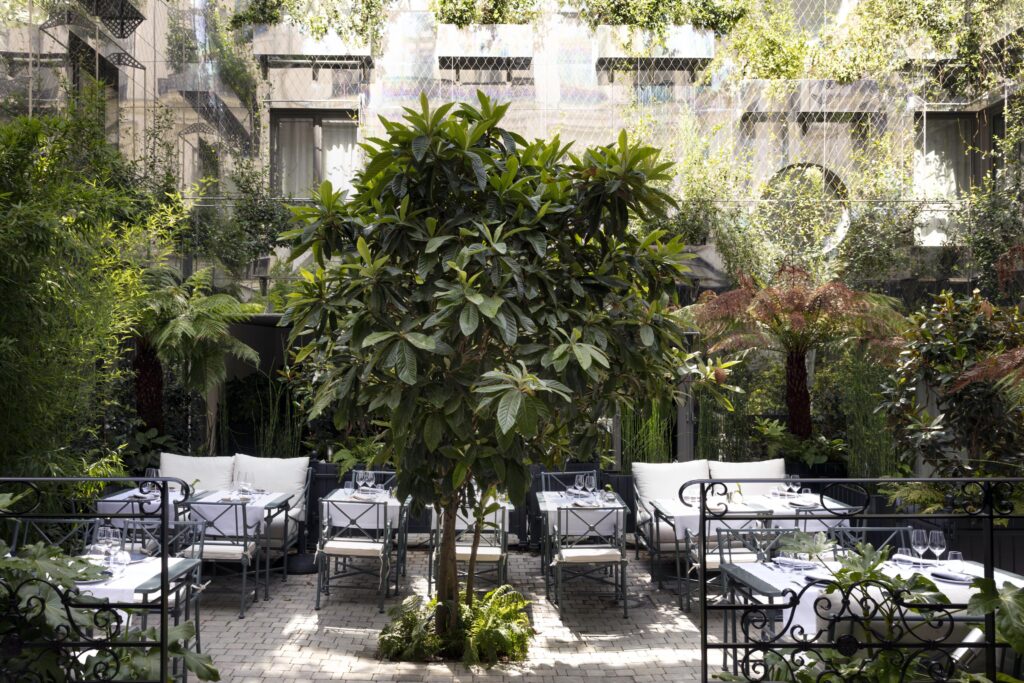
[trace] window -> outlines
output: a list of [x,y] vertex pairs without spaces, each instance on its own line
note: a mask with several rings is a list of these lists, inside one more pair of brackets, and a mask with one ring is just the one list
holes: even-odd
[[596,65],[599,85],[623,85],[629,90],[636,103],[643,105],[650,105],[681,101],[686,97],[696,71],[701,67],[702,61],[680,58],[642,58],[604,57],[598,59]]
[[970,188],[974,174],[972,148],[976,147],[976,121],[974,115],[940,114],[918,115],[914,162],[914,181],[919,194],[929,199],[955,200]]
[[272,175],[276,191],[283,196],[308,197],[313,189],[325,180],[330,180],[335,189],[349,189],[360,162],[357,143],[357,123],[354,111],[340,111],[297,110],[271,112],[272,140]]
[[533,85],[532,58],[528,57],[439,57],[439,67],[442,79],[452,83],[464,85]]

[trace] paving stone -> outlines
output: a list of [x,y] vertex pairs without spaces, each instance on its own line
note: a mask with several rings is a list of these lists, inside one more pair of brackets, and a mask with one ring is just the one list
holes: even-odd
[[[583,581],[567,583],[565,619],[559,617],[557,607],[546,599],[537,554],[512,551],[509,563],[509,581],[532,602],[529,613],[537,633],[526,662],[484,669],[456,664],[419,664],[384,662],[376,659],[377,636],[389,619],[378,611],[371,577],[356,577],[350,587],[336,589],[322,599],[322,610],[314,611],[315,575],[291,575],[285,583],[273,575],[270,600],[253,605],[242,620],[237,619],[238,597],[216,592],[217,587],[231,587],[230,578],[220,576],[203,596],[201,629],[204,651],[211,655],[224,680],[239,683],[268,683],[274,681],[388,681],[393,683],[430,681],[575,683],[597,678],[603,683],[682,681],[697,681],[700,677],[700,633],[696,613],[679,612],[673,592],[657,590],[650,577],[648,562],[630,557],[628,580],[630,596],[629,618],[622,618],[621,606],[611,601],[610,588]],[[385,600],[386,609],[413,593],[426,594],[427,552],[410,548],[408,572],[401,595]],[[721,628],[711,623],[712,635]]]

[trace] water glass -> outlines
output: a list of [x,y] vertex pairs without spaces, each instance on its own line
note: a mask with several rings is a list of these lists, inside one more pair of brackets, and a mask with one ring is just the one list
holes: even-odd
[[347,497],[352,495],[354,490],[354,483],[351,477],[343,482],[343,487],[344,495]]
[[948,555],[948,559],[946,563],[947,567],[952,571],[957,572],[963,572],[964,566],[963,556],[961,551],[950,551]]
[[114,576],[119,576],[123,574],[131,562],[131,554],[125,550],[120,550],[113,553],[109,556],[108,568]]
[[906,565],[908,564],[913,565],[912,559],[905,559],[908,558],[912,558],[912,552],[911,548],[907,547],[899,547],[897,550],[896,555],[904,556],[898,560],[894,560],[895,563],[901,565]]
[[238,493],[247,494],[252,492],[252,486],[250,477],[248,473],[242,472],[238,482]]
[[[923,560],[923,554],[929,549],[928,538],[926,531],[922,529],[915,529],[912,531],[911,542],[911,546],[920,560]],[[923,562],[919,562],[918,564],[923,564]]]
[[946,540],[943,531],[939,530],[933,530],[929,532],[928,540],[929,550],[933,553],[937,561],[941,559],[941,555],[946,551]]

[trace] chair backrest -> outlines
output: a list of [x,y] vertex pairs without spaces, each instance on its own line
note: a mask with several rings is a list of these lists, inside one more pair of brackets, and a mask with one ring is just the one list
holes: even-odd
[[179,557],[197,559],[202,558],[206,532],[207,524],[203,519],[196,520],[177,520],[167,525],[168,555],[172,557]]
[[876,548],[890,546],[895,549],[910,547],[910,538],[913,530],[913,526],[881,526],[875,527],[865,526],[851,527],[838,525],[829,529],[827,533],[829,538],[842,548],[851,548],[859,544],[870,543]]
[[618,547],[622,544],[624,528],[625,508],[616,506],[602,507],[565,506],[557,509],[556,537],[559,547],[570,547],[578,545],[606,545]]
[[578,475],[593,475],[597,481],[597,470],[582,470],[578,471],[548,472],[541,472],[541,483],[542,491],[552,491],[556,492],[563,491],[574,488],[576,477]]
[[[480,546],[503,546],[507,528],[508,509],[502,506],[485,516],[480,535]],[[456,543],[463,543],[470,542],[475,530],[476,521],[471,509],[460,509],[455,512]],[[432,519],[439,539],[441,528],[442,518],[435,514]]]
[[189,505],[189,520],[205,522],[205,537],[217,537],[218,542],[234,544],[244,544],[258,537],[262,521],[262,510],[250,510],[251,505],[238,501],[202,501]]
[[376,541],[389,536],[391,528],[387,501],[363,501],[347,499],[336,499],[326,498],[321,500],[321,518],[322,522],[321,533],[322,540],[333,538],[345,538],[351,540],[369,540]]
[[786,537],[798,533],[796,528],[746,528],[736,529],[717,529],[717,548],[722,562],[731,562],[740,553],[755,553],[758,562],[764,562],[769,560],[776,554],[781,543]]
[[41,518],[23,517],[16,519],[10,547],[11,552],[15,553],[20,546],[41,542],[47,545],[61,547],[66,554],[76,555],[82,552],[94,539],[96,530],[100,525],[100,520],[76,518]]

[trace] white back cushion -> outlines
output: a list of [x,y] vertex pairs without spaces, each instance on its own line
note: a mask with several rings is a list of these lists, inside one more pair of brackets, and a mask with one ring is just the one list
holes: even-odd
[[244,477],[257,488],[269,491],[293,494],[290,503],[292,510],[292,518],[304,519],[305,501],[305,487],[310,457],[282,458],[268,458],[256,457],[243,454],[235,454],[235,477],[238,482]]
[[234,476],[234,458],[230,456],[187,456],[168,453],[160,453],[160,470],[161,476],[178,478],[191,485],[195,481],[194,489],[211,490],[231,489]]
[[679,489],[685,483],[692,480],[710,479],[709,466],[708,460],[697,460],[693,461],[665,463],[632,463],[632,471],[637,494],[645,506],[653,499],[667,499],[675,501],[679,501]]
[[[728,482],[738,479],[773,479],[782,480],[786,477],[785,461],[782,457],[769,460],[749,462],[728,462],[710,461],[709,466],[711,478]],[[769,495],[772,489],[777,487],[778,483],[741,483],[743,495]],[[735,490],[735,485],[730,484],[729,490]]]

